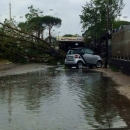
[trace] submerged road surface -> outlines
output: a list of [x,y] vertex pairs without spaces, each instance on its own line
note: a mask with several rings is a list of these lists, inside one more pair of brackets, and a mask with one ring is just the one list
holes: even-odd
[[80,70],[75,69],[65,70],[61,68],[51,68],[44,70],[38,70],[31,72],[26,73],[3,76],[0,77],[0,130],[76,130],[99,129],[124,128],[130,127],[130,102],[124,97],[119,94],[115,89],[116,85],[113,81],[107,77],[104,77],[102,73],[92,71],[88,69]]

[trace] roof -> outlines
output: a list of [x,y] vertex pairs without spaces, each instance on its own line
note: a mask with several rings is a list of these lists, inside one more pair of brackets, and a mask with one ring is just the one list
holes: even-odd
[[57,37],[57,40],[60,41],[70,41],[83,42],[84,40],[84,38],[82,37]]

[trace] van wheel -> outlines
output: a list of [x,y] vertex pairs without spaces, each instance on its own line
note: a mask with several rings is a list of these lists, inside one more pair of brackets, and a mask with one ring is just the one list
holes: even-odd
[[82,69],[83,68],[83,64],[80,60],[79,62],[77,62],[76,68],[78,69]]
[[96,66],[96,68],[101,68],[102,66],[102,62],[101,61],[97,61]]

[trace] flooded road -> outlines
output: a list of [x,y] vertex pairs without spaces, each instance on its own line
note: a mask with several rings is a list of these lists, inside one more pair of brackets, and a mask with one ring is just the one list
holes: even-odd
[[51,68],[46,70],[40,70],[35,72],[31,72],[23,74],[17,74],[9,76],[0,77],[0,130],[80,130],[95,129],[118,128],[125,128],[130,127],[130,101],[123,96],[122,96],[115,90],[116,84],[107,77],[104,77],[102,73],[92,71],[87,69],[85,70],[76,70],[78,69],[65,70],[61,68]]

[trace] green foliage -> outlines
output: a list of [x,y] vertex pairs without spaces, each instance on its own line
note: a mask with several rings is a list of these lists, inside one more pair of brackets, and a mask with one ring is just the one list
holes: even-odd
[[[14,21],[5,19],[5,20],[4,24],[1,24],[0,31],[1,34],[4,34],[4,37],[0,37],[2,38],[0,48],[0,56],[3,58],[8,59],[13,62],[27,62],[27,60],[35,60],[36,57],[37,62],[39,59],[43,61],[44,62],[42,55],[43,54],[45,53],[48,54],[52,53],[53,49],[49,44],[40,39],[42,36],[44,30],[47,29],[49,30],[49,38],[53,38],[51,36],[51,29],[54,27],[60,27],[61,25],[61,20],[62,19],[51,16],[39,16],[39,9],[34,9],[33,6],[27,8],[31,11],[25,15],[26,17],[26,21],[24,22],[20,22],[18,25],[18,26],[23,32],[22,32],[16,29],[14,31],[13,27],[15,27],[14,24],[14,22],[17,27],[17,23]],[[39,37],[39,38],[36,37],[28,34],[33,34]],[[24,33],[24,32],[27,32],[28,33]],[[13,21],[13,25],[12,23]]]
[[58,18],[51,16],[45,16],[41,18],[42,24],[44,26],[48,29],[49,33],[49,40],[51,45],[51,31],[52,27],[56,27],[57,28],[61,26],[61,22],[63,21],[59,18]]
[[56,27],[60,27],[61,25],[62,20],[59,18],[58,18],[51,16],[45,16],[41,18],[41,20],[43,23],[44,24],[50,29],[51,28],[54,26]]
[[121,11],[123,8],[124,7],[123,0],[113,0],[115,1],[111,0],[91,0],[90,2],[86,2],[85,6],[82,7],[82,14],[80,16],[81,23],[82,25],[82,29],[84,30],[88,30],[90,34],[93,34],[93,32],[97,32],[97,35],[99,35],[103,32],[101,31],[107,28],[107,20],[109,20],[108,28],[111,30],[112,24],[114,20],[115,20],[118,15],[120,15]]
[[62,58],[63,59],[56,57],[49,57],[48,59],[48,63],[51,65],[57,65],[58,61],[60,64],[64,64],[64,59]]
[[40,38],[40,34],[41,35],[43,40],[43,33],[45,29],[48,29],[49,30],[50,44],[51,42],[51,30],[54,26],[55,27],[57,28],[61,26],[61,22],[62,22],[60,18],[58,18],[51,16],[39,16],[39,13],[42,13],[42,11],[38,9],[34,9],[33,6],[32,4],[29,8],[28,6],[29,11],[30,12],[25,15],[25,16],[27,20],[24,24],[24,22],[20,22],[18,25],[21,29],[22,30],[28,32],[32,34],[36,34],[36,36]]
[[113,23],[113,28],[115,28],[113,29],[118,28],[122,25],[129,25],[130,23],[129,21],[125,21],[115,20]]
[[4,24],[10,26],[14,28],[17,28],[17,24],[18,24],[16,21],[16,19],[15,21],[12,17],[11,20],[5,19]]
[[28,6],[29,11],[30,12],[25,15],[25,16],[27,20],[26,22],[21,22],[17,25],[21,28],[21,30],[28,32],[29,33],[35,34],[34,33],[39,37],[41,36],[39,35],[43,32],[44,28],[42,25],[41,18],[39,15],[40,12],[43,12],[38,9],[34,9],[33,5],[32,4],[29,8]]
[[19,22],[18,26],[21,30],[25,32],[29,32],[28,26],[26,22]]
[[25,15],[25,16],[27,20],[28,21],[35,17],[39,17],[39,12],[42,12],[38,9],[34,9],[32,4],[29,8],[28,6],[29,11],[30,12]]

